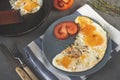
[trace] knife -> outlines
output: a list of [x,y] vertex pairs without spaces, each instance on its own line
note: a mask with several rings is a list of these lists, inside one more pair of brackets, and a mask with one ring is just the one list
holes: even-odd
[[4,54],[12,65],[17,66],[15,69],[15,70],[22,80],[31,80],[31,79],[24,70],[20,67],[19,68],[20,65],[17,60],[15,60],[11,54],[8,49],[4,44],[0,44],[0,49]]
[[23,80],[31,80],[31,79],[25,72],[22,68],[18,67],[17,66],[15,70],[21,78]]
[[22,66],[22,67],[30,77],[32,80],[39,80],[37,77],[30,69],[26,64],[24,64],[22,60],[23,60],[23,55],[22,54],[18,49],[16,44],[14,44],[14,48],[12,50],[9,48],[8,48],[10,52],[11,52],[14,57],[14,58],[18,60]]

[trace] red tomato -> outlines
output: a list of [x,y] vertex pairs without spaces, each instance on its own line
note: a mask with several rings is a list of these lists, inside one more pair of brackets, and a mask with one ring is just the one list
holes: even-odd
[[54,7],[59,10],[66,10],[72,7],[72,6],[74,2],[74,0],[54,0]]
[[54,34],[58,39],[62,40],[66,39],[70,36],[71,36],[75,35],[78,31],[78,27],[76,23],[75,25],[75,23],[70,21],[65,21],[67,22],[62,22],[56,25],[54,29]]
[[73,36],[78,32],[78,28],[77,24],[76,24],[73,22],[67,22],[66,25],[67,31],[69,35]]
[[58,39],[63,40],[69,37],[69,35],[67,33],[66,26],[65,28],[64,24],[59,24],[55,27],[54,32],[54,34]]

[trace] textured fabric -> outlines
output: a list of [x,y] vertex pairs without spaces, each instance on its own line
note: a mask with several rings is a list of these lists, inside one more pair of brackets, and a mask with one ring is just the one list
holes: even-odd
[[[85,77],[90,75],[81,76],[69,76],[66,74],[64,74],[60,72],[52,66],[49,63],[45,57],[43,52],[42,49],[41,45],[42,43],[42,38],[39,37],[39,38],[33,41],[24,48],[26,55],[26,57],[29,62],[33,67],[38,75],[39,75],[42,80],[84,80],[87,78]],[[114,46],[112,52],[111,50],[112,54],[115,50],[116,52],[116,54],[119,50],[120,37],[119,36],[115,36],[117,35],[115,34],[120,35],[120,32],[111,25],[108,23],[99,15],[88,5],[87,4],[77,10],[74,14],[80,14],[91,17],[92,18],[96,19],[96,20],[101,22],[102,26],[104,26],[104,27],[108,32],[110,36],[110,38],[114,41],[112,42],[113,46]]]

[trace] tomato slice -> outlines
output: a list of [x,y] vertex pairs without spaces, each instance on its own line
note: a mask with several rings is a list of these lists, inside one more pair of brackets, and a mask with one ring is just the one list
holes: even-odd
[[74,0],[54,0],[54,7],[59,10],[66,10],[72,7],[72,6],[74,2]]
[[61,40],[67,39],[69,36],[74,36],[78,31],[79,30],[77,24],[73,22],[69,21],[64,21],[66,22],[62,22],[56,25],[54,29],[54,34],[56,37],[57,38]]
[[69,35],[74,36],[78,31],[78,25],[73,22],[67,22],[66,25],[67,31]]
[[54,34],[58,39],[63,40],[69,37],[69,35],[67,33],[66,26],[63,24],[59,24],[55,27],[54,32]]

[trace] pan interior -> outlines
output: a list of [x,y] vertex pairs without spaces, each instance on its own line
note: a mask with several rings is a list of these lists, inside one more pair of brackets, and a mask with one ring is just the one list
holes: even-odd
[[[41,27],[40,26],[47,18],[51,10],[52,4],[51,6],[52,2],[51,0],[43,0],[43,5],[39,11],[35,13],[31,14],[29,14],[22,16],[23,22],[21,23],[14,24],[4,25],[0,25],[0,35],[11,36],[13,36],[23,34],[31,31],[37,28],[37,27]],[[0,11],[7,10],[11,10],[11,8],[10,4],[8,0],[2,0],[2,3],[0,3]]]

